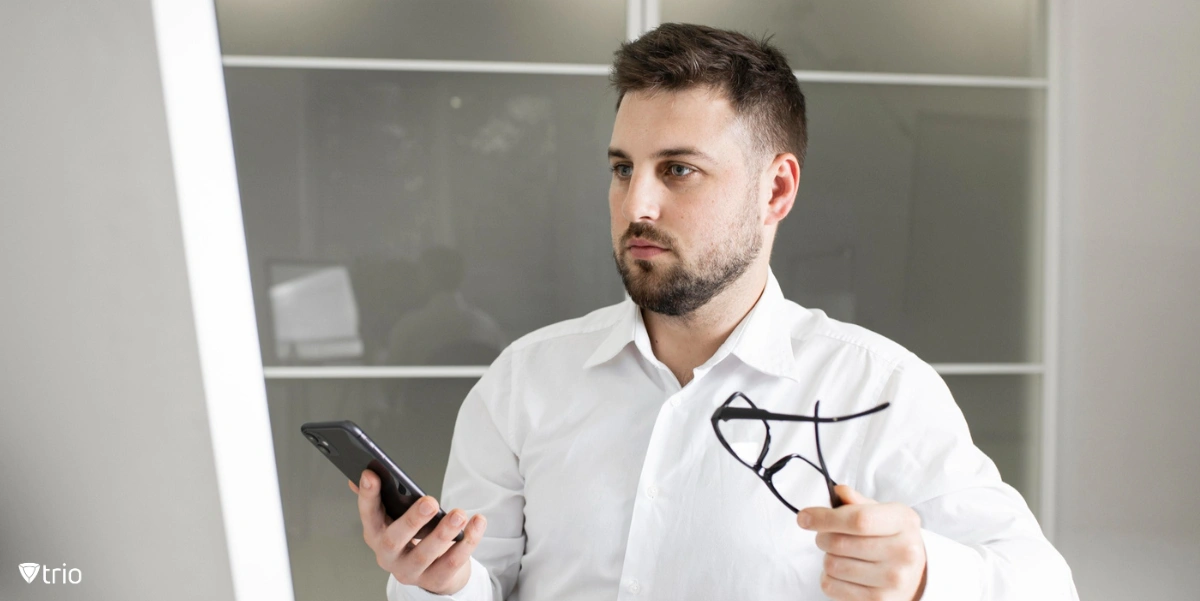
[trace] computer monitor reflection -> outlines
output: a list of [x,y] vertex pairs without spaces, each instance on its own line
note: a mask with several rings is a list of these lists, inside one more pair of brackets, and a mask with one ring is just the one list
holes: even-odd
[[359,314],[348,267],[336,264],[289,262],[271,262],[268,267],[270,282],[269,292],[276,356],[279,361],[287,363],[302,363],[357,359],[363,356],[364,348],[359,329]]

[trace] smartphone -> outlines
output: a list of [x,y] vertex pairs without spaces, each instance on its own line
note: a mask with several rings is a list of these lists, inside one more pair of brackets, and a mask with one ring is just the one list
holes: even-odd
[[[388,516],[396,520],[425,494],[421,489],[361,428],[350,420],[315,422],[306,423],[301,426],[301,433],[351,481],[358,485],[363,470],[369,469],[377,474],[381,482],[381,501]],[[414,537],[425,538],[446,514],[440,507],[437,513]],[[461,531],[454,540],[461,541],[464,535]]]

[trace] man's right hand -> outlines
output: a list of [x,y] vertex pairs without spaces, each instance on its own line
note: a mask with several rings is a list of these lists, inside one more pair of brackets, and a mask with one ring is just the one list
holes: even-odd
[[[413,539],[419,530],[436,514],[438,505],[436,500],[428,496],[420,498],[399,519],[393,520],[387,516],[380,500],[380,479],[370,470],[364,470],[358,486],[348,480],[349,487],[358,495],[358,506],[364,530],[364,540],[375,553],[378,565],[390,573],[402,584],[418,586],[434,594],[451,595],[464,588],[470,576],[470,557],[486,529],[486,519],[481,515],[475,515],[468,522],[465,512],[458,509],[449,512],[425,539]],[[463,541],[453,542],[466,523]]]

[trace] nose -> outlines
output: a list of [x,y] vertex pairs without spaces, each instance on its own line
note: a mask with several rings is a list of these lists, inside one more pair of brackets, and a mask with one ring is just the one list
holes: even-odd
[[653,221],[659,219],[663,191],[660,182],[655,178],[653,173],[645,170],[640,173],[636,169],[625,190],[625,196],[621,207],[623,216],[630,222],[645,220]]

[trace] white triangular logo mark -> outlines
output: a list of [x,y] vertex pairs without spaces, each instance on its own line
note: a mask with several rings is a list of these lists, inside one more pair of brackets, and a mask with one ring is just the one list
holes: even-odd
[[27,583],[31,583],[36,576],[41,566],[39,563],[21,563],[19,566],[21,572]]

